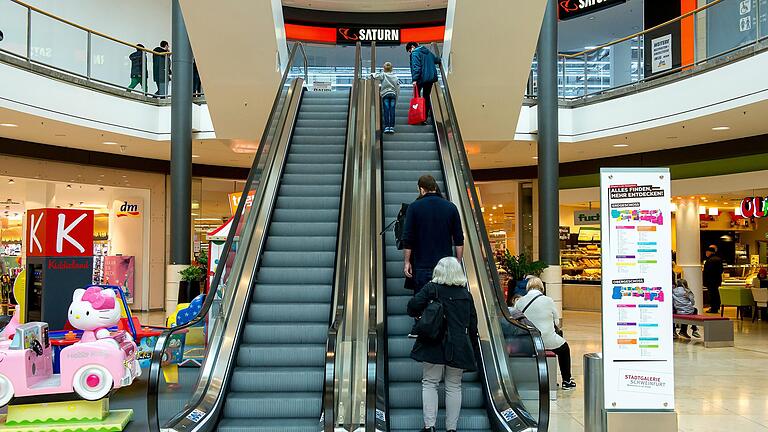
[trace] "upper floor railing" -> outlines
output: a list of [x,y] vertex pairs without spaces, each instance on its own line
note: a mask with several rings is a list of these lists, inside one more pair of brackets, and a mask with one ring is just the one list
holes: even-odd
[[[612,42],[587,48],[583,51],[561,53],[558,65],[558,94],[563,100],[589,97],[701,66],[762,41],[768,37],[768,0],[710,0],[707,4],[667,22]],[[119,90],[128,90],[135,95],[170,97],[170,82],[172,78],[169,55],[145,48],[72,22],[19,0],[0,0],[0,28],[5,36],[0,42],[0,51],[26,62]],[[353,69],[333,65],[350,63],[338,61],[344,48],[328,45],[308,44],[309,63],[307,82],[308,87],[342,88],[351,86]],[[526,95],[535,98],[538,88],[537,61],[534,57]],[[410,72],[406,64],[395,64],[395,72],[404,84],[410,83]],[[199,77],[195,72],[193,91],[194,96],[203,96]],[[370,65],[364,65],[363,74],[371,73]]]
[[[587,48],[583,51],[560,53],[558,64],[558,95],[564,99],[574,99],[597,95],[610,90],[629,86],[705,65],[768,38],[768,0],[711,0],[706,4],[671,20],[611,42]],[[535,97],[537,93],[537,61],[534,57],[527,90],[528,97]]]

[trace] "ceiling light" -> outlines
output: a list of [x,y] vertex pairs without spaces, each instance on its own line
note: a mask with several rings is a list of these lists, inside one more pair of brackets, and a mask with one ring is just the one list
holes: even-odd
[[504,206],[502,204],[498,204],[498,207],[501,208]]
[[69,203],[68,205],[69,207],[73,207],[73,203]]
[[707,214],[707,210],[706,206],[700,206],[699,209],[699,214],[701,215],[705,215]]
[[84,201],[80,201],[79,204],[81,207],[84,203]]
[[106,190],[102,187],[100,187],[99,190],[100,192]]
[[102,144],[107,145],[116,145],[119,143],[112,141],[105,141],[103,142],[102,143]]
[[720,126],[716,127],[713,127],[712,130],[715,131],[723,131],[730,130],[730,127],[726,126]]
[[15,181],[13,179],[9,179],[8,182],[8,184],[15,184]]
[[666,139],[676,139],[679,137],[675,136],[667,136]]
[[67,184],[66,187],[66,189],[72,189],[72,186],[69,184]]
[[201,156],[193,154],[191,157],[194,158],[198,158]]
[[0,127],[18,127],[18,125],[10,123],[0,123]]
[[718,208],[717,207],[713,207],[708,210],[708,214],[711,216],[718,216],[719,212]]
[[497,206],[492,206],[492,209],[495,210],[497,209]]
[[626,144],[614,144],[613,147],[620,148],[627,147],[630,145]]
[[531,157],[535,160],[536,160],[540,159],[536,156]]
[[691,196],[690,199],[692,199],[692,200],[697,198],[695,196]]

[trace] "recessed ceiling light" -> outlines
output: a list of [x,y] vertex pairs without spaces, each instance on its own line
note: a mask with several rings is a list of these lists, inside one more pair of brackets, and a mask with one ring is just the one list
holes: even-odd
[[105,188],[101,187],[100,186],[99,191],[104,191],[104,189]]
[[103,142],[102,143],[102,144],[107,145],[116,145],[119,143],[112,141],[105,141]]
[[82,201],[80,201],[79,204],[81,206],[85,203]]
[[715,131],[723,131],[730,130],[730,127],[726,126],[720,126],[716,127],[713,127],[712,130]]
[[201,156],[197,155],[194,155],[194,154],[190,157],[194,158],[198,158]]
[[18,125],[17,124],[7,123],[0,123],[0,127],[18,127]]
[[667,136],[666,139],[676,139],[679,137],[675,136]]
[[66,189],[72,189],[72,186],[69,184],[67,184],[66,187]]
[[613,147],[620,148],[627,147],[630,145],[628,144],[614,144]]
[[8,182],[8,184],[15,184],[15,181],[13,179],[9,179]]

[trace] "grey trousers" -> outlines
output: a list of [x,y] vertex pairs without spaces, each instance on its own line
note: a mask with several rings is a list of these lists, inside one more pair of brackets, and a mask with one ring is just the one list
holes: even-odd
[[443,365],[438,365],[424,362],[423,367],[422,391],[424,423],[426,428],[435,427],[437,418],[438,404],[438,386],[445,372],[446,414],[446,430],[457,430],[457,425],[460,413],[462,401],[462,394],[461,385],[463,370]]

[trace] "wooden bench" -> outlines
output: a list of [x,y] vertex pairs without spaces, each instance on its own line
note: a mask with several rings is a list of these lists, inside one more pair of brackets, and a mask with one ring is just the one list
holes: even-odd
[[704,345],[706,348],[729,347],[734,346],[734,335],[733,324],[729,318],[707,315],[691,315],[673,314],[673,318],[674,324],[680,324],[695,325],[704,330]]

